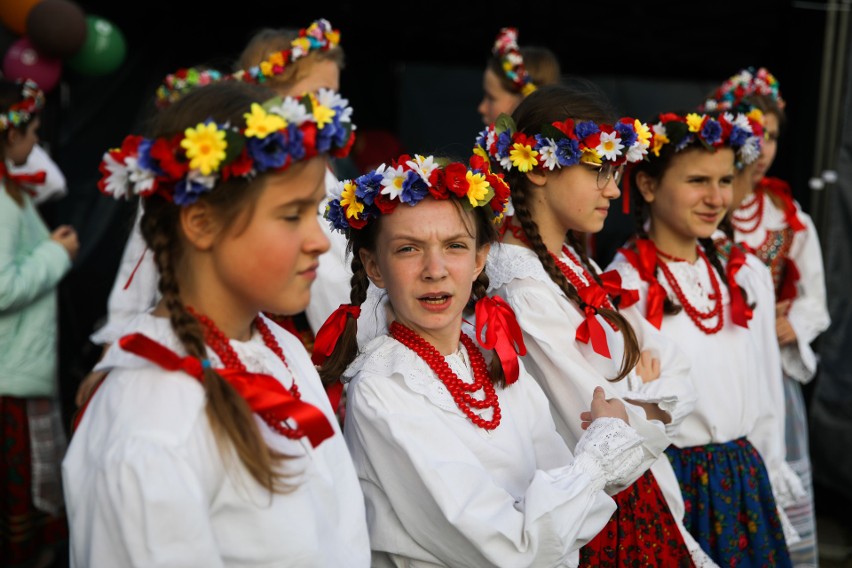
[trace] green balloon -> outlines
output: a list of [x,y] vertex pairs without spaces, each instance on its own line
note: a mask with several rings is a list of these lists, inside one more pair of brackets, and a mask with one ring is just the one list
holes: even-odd
[[86,15],[87,30],[86,39],[81,49],[67,61],[68,66],[81,74],[95,76],[107,74],[118,68],[124,60],[126,53],[126,43],[123,35],[117,27],[106,19],[92,15]]

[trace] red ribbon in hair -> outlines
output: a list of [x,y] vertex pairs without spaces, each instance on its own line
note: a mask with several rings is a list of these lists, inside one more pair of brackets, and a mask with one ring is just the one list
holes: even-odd
[[360,306],[354,306],[350,304],[341,304],[326,320],[316,334],[312,355],[312,360],[315,365],[322,365],[331,354],[344,330],[347,322],[347,317],[350,316],[357,320],[360,315]]
[[[518,357],[527,354],[521,330],[511,307],[499,296],[488,297],[486,296],[477,301],[475,307],[476,331],[477,339],[482,347],[489,350],[495,350],[501,362],[507,384],[513,384],[519,377],[519,366]],[[483,340],[483,330],[485,334]]]
[[610,270],[599,275],[604,289],[611,298],[619,300],[618,304],[618,308],[626,308],[638,302],[639,298],[639,294],[638,290],[631,290],[622,288],[622,284],[621,275],[615,270]]
[[741,289],[735,280],[735,276],[745,263],[746,259],[745,253],[737,246],[733,246],[728,261],[726,272],[728,287],[731,298],[731,316],[734,323],[742,327],[748,327],[748,322],[753,316],[753,309],[747,305]]
[[757,185],[779,199],[783,205],[785,220],[790,228],[794,231],[801,231],[806,229],[805,226],[798,217],[797,213],[797,209],[792,196],[792,191],[788,183],[780,179],[763,177]]
[[[334,430],[323,412],[316,407],[295,397],[276,379],[270,375],[241,371],[227,368],[215,369],[246,401],[253,412],[278,422],[295,421],[308,438],[313,447],[317,447],[320,443],[334,434]],[[181,357],[166,347],[139,332],[120,338],[119,344],[124,350],[149,360],[170,371],[182,371],[202,382],[204,378],[202,362],[193,356]]]
[[595,306],[601,306],[606,298],[606,292],[599,286],[593,284],[578,290],[578,293],[583,303],[579,306],[584,310],[586,316],[584,322],[578,327],[575,335],[575,339],[583,343],[589,343],[590,339],[594,351],[602,356],[609,358],[611,357],[603,327],[597,318],[597,310]]
[[798,296],[797,284],[800,279],[800,273],[794,261],[788,257],[785,261],[784,275],[777,296],[777,301],[792,300]]
[[645,318],[658,329],[662,326],[664,311],[664,302],[667,296],[665,289],[656,277],[656,269],[658,260],[656,246],[649,239],[635,239],[636,250],[622,249],[619,250],[637,271],[641,280],[649,284]]

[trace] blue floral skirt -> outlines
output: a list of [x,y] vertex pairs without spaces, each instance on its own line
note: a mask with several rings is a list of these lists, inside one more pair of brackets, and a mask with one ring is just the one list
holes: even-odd
[[671,446],[665,450],[680,484],[685,506],[684,525],[708,555],[722,567],[755,568],[792,566],[765,465],[760,455],[747,439],[741,438],[726,443],[682,448]]

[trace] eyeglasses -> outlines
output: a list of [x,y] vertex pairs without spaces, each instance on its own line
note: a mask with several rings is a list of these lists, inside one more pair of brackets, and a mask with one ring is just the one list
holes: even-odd
[[612,162],[603,162],[601,167],[597,171],[597,187],[602,190],[606,187],[610,179],[614,179],[616,186],[620,183],[624,170],[624,165],[614,166]]

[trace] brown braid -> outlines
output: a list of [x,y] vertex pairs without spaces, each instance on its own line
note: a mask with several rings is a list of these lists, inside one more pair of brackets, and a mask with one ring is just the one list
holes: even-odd
[[[706,255],[720,276],[723,283],[730,288],[728,285],[726,270],[722,264],[717,247],[712,238],[703,238],[698,240],[702,247]],[[744,300],[753,309],[756,304],[749,304],[747,291],[738,285]],[[736,244],[732,244],[732,246],[737,246]]]
[[[510,182],[512,201],[515,211],[515,217],[519,221],[529,243],[550,278],[578,308],[584,303],[578,293],[558,267],[541,238],[537,224],[532,217],[527,204],[527,197],[526,178],[521,177]],[[624,352],[619,372],[615,377],[607,380],[618,381],[624,378],[638,363],[640,355],[638,340],[632,327],[624,317],[616,311],[598,307],[597,313],[617,326],[624,336]],[[590,272],[594,272],[589,265]]]
[[[499,357],[496,350],[492,350],[492,355],[489,367],[489,374],[492,382],[495,386],[504,387],[506,386],[505,374]],[[471,298],[471,305],[474,306],[476,301],[488,296],[487,292],[490,281],[484,269],[473,283]]]

